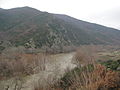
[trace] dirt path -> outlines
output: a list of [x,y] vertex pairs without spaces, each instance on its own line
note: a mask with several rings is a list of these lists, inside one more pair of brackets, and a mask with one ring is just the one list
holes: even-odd
[[[59,78],[63,75],[66,70],[67,69],[71,69],[75,67],[77,65],[72,64],[71,61],[74,54],[75,53],[69,53],[65,54],[61,54],[53,55],[49,57],[49,62],[46,63],[46,68],[45,70],[40,72],[41,73],[36,74],[26,77],[22,78],[23,80],[22,85],[22,89],[20,90],[33,90],[35,84],[36,85],[37,85],[39,81],[40,86],[41,85],[46,85],[46,82],[52,83],[52,80],[55,78]],[[6,89],[9,85],[9,89],[7,90],[14,90],[15,84],[15,80],[13,79],[9,79],[11,80],[5,81],[0,82],[0,90],[5,90],[5,87]],[[20,84],[21,80],[20,79],[20,83],[18,80],[18,84]],[[19,88],[18,86],[17,88]]]

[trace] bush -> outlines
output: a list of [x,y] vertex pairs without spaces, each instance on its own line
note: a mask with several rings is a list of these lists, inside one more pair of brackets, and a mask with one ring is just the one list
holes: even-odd
[[119,60],[117,61],[109,60],[104,62],[100,63],[103,65],[104,65],[109,69],[113,70],[117,70],[117,69],[120,65]]
[[29,75],[33,74],[38,73],[41,71],[45,70],[46,68],[45,64],[47,61],[46,62],[47,58],[46,54],[37,54],[39,55],[33,54],[26,54],[22,53],[20,54],[16,52],[16,53],[11,54],[7,53],[8,54],[7,56],[5,55],[1,56],[0,59],[1,57],[0,62],[0,77],[7,78],[13,77],[16,76],[20,76]]
[[109,70],[107,71],[105,67],[101,65],[97,64],[96,64],[94,69],[91,71],[83,69],[83,70],[80,68],[76,68],[71,71],[68,72],[61,78],[57,87],[60,87],[63,88],[59,90],[118,90],[119,87],[120,89],[120,73],[118,72],[111,71]]
[[95,52],[97,50],[93,50],[96,48],[92,47],[82,47],[78,49],[75,54],[73,58],[73,61],[72,62],[78,66],[79,68],[79,66],[83,66],[88,64],[92,64],[96,62],[96,58],[97,56]]
[[[65,74],[61,79],[60,82],[61,80],[60,85],[60,87],[64,88],[68,88],[68,87],[72,86],[73,83],[76,83],[76,80],[78,80],[78,76],[80,78],[84,77],[81,75],[84,73],[92,72],[94,69],[94,65],[90,64],[86,65],[88,66],[81,67],[77,67],[75,68],[71,71],[69,71],[66,73]],[[82,79],[77,82],[78,83],[84,83],[84,80]]]

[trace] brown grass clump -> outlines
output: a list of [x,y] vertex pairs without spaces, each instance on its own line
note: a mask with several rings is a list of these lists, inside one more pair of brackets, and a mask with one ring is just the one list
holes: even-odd
[[[119,90],[120,88],[120,73],[112,71],[107,71],[105,67],[101,65],[97,64],[99,65],[96,64],[96,68],[91,72],[89,72],[83,71],[78,73],[77,71],[74,71],[70,77],[69,76],[64,79],[61,79],[63,80],[58,82],[60,82],[59,85],[60,85],[59,87],[63,87],[59,90]],[[62,86],[61,85],[62,82]],[[67,85],[69,86],[66,86]]]
[[[91,78],[91,82],[92,83],[88,84],[87,88],[89,89],[87,90],[118,90],[120,87],[120,73],[118,72],[108,70],[108,72],[105,67],[101,65],[97,65],[96,69],[91,73],[90,74]],[[95,81],[93,80],[95,77]]]
[[78,48],[73,58],[73,63],[77,65],[78,66],[82,66],[92,63],[92,64],[95,63],[97,56],[96,51],[97,51],[96,47],[92,46],[83,46],[79,48]]
[[107,90],[111,89],[115,89],[119,87],[120,89],[120,73],[112,71],[108,71],[105,76],[106,77],[102,79],[105,81],[101,84],[103,87],[109,89]]
[[[6,78],[8,78],[16,76],[20,76],[29,75],[33,74],[38,73],[41,71],[45,70],[46,66],[45,68],[45,65],[47,58],[46,54],[42,54],[42,53],[37,55],[33,54],[20,54],[18,55],[17,53],[15,54],[14,55],[15,58],[7,58],[9,57],[1,56],[0,59],[1,57],[0,62],[0,75],[1,79]],[[13,57],[13,53],[12,56]]]

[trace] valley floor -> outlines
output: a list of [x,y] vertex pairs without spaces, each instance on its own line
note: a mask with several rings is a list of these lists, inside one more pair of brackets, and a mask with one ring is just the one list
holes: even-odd
[[[46,85],[47,82],[52,83],[52,79],[53,81],[56,77],[59,78],[64,74],[67,69],[71,69],[70,70],[74,68],[76,65],[71,62],[73,57],[75,53],[74,52],[72,53],[62,54],[52,55],[48,57],[49,61],[46,63],[45,67],[46,69],[42,71],[39,72],[41,73],[39,73],[25,77],[20,78],[18,77],[19,78],[17,82],[17,84],[21,84],[16,86],[22,86],[20,87],[21,89],[22,90],[32,90],[34,89],[34,85],[39,83],[41,85]],[[16,78],[14,78],[4,81],[0,81],[0,90],[14,90],[16,83]],[[5,89],[8,88],[10,89]]]

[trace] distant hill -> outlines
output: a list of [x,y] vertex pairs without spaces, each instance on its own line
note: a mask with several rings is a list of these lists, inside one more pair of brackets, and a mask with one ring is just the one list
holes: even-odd
[[36,48],[40,48],[44,46],[51,47],[56,47],[56,46],[60,47],[70,45],[75,45],[102,44],[120,44],[120,31],[115,29],[99,25],[91,23],[76,19],[72,17],[65,15],[57,14],[53,14],[46,12],[42,12],[33,8],[27,7],[24,7],[20,8],[15,8],[6,10],[4,9],[0,9],[0,38],[1,44],[7,41],[8,42],[13,45],[17,46],[24,45],[32,47],[32,46]]

